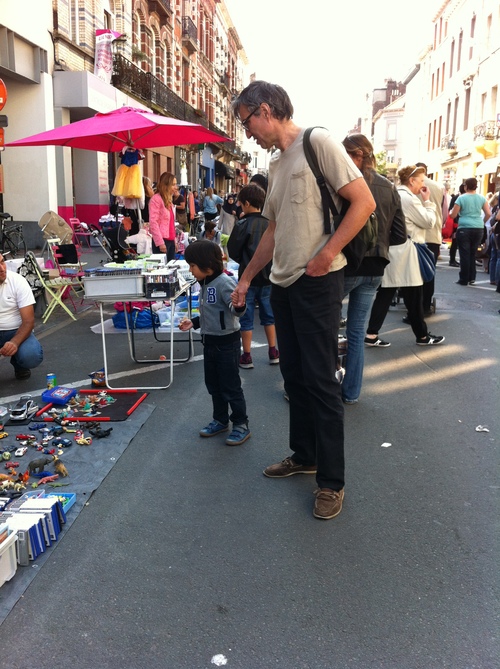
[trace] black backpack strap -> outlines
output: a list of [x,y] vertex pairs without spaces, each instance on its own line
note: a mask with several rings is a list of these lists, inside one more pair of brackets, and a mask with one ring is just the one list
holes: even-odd
[[305,130],[303,138],[303,144],[304,152],[310,168],[314,175],[320,190],[324,217],[324,234],[331,235],[332,229],[330,219],[330,211],[333,215],[334,229],[338,227],[343,216],[339,215],[339,213],[327,185],[327,183],[320,169],[318,161],[310,140],[310,136],[315,127],[310,127]]

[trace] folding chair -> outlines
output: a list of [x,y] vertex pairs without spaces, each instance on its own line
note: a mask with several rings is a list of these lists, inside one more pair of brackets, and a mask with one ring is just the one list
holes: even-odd
[[38,225],[42,232],[45,240],[41,255],[43,255],[48,243],[47,239],[58,238],[61,244],[72,242],[73,233],[72,229],[64,219],[54,212],[49,210],[41,216]]
[[73,233],[73,242],[77,245],[82,246],[82,253],[83,251],[83,247],[81,242],[81,238],[84,239],[88,248],[88,252],[92,252],[91,246],[90,239],[93,235],[89,227],[86,223],[80,222],[79,218],[69,218],[69,225],[71,226]]
[[81,263],[80,258],[79,247],[73,244],[60,244],[56,238],[47,240],[55,266],[59,272],[61,278],[72,279],[71,289],[67,292],[76,313],[77,309],[71,293],[74,293],[76,297],[80,299],[80,304],[83,304],[84,292],[83,278],[85,275],[84,266],[88,263]]
[[74,285],[74,279],[67,277],[58,277],[51,279],[45,279],[42,271],[39,267],[35,257],[32,252],[28,252],[26,258],[30,260],[30,264],[33,266],[44,289],[51,299],[42,316],[42,322],[46,323],[50,316],[59,304],[74,321],[76,318],[71,311],[63,301],[63,296],[66,290],[72,290]]

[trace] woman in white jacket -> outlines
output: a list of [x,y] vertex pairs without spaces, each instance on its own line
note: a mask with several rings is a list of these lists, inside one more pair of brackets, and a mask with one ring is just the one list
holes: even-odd
[[[430,200],[430,191],[424,184],[425,168],[412,165],[401,169],[398,173],[401,184],[398,188],[409,237],[407,244],[389,247],[390,262],[385,270],[381,285],[372,308],[364,344],[371,346],[387,347],[391,344],[381,340],[378,335],[396,290],[401,287],[410,323],[418,345],[440,345],[446,338],[429,334],[424,318],[423,301],[423,282],[419,267],[417,253],[414,243],[425,243],[425,232],[432,228],[436,220],[435,206]],[[422,196],[422,202],[418,196]]]

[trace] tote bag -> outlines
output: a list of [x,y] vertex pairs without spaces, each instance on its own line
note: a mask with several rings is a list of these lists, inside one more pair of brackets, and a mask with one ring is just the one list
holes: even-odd
[[435,272],[434,255],[425,244],[414,242],[417,251],[420,270],[423,282],[429,282],[434,278]]

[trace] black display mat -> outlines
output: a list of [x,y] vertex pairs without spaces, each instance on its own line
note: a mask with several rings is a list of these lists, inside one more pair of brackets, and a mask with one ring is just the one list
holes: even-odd
[[[82,389],[77,393],[81,397],[86,395],[96,397],[99,393],[104,391],[116,400],[114,403],[97,408],[98,413],[91,416],[85,416],[83,411],[77,410],[69,420],[85,422],[117,422],[126,420],[147,397],[150,393],[133,390],[108,390],[100,388],[98,389]],[[40,415],[52,407],[63,408],[63,405],[49,404],[40,398],[33,397],[39,408],[38,412],[30,420],[16,421],[12,421],[10,418],[4,422],[4,426],[9,428],[26,426],[32,423],[45,421]],[[44,419],[48,422],[53,422],[52,419]]]

